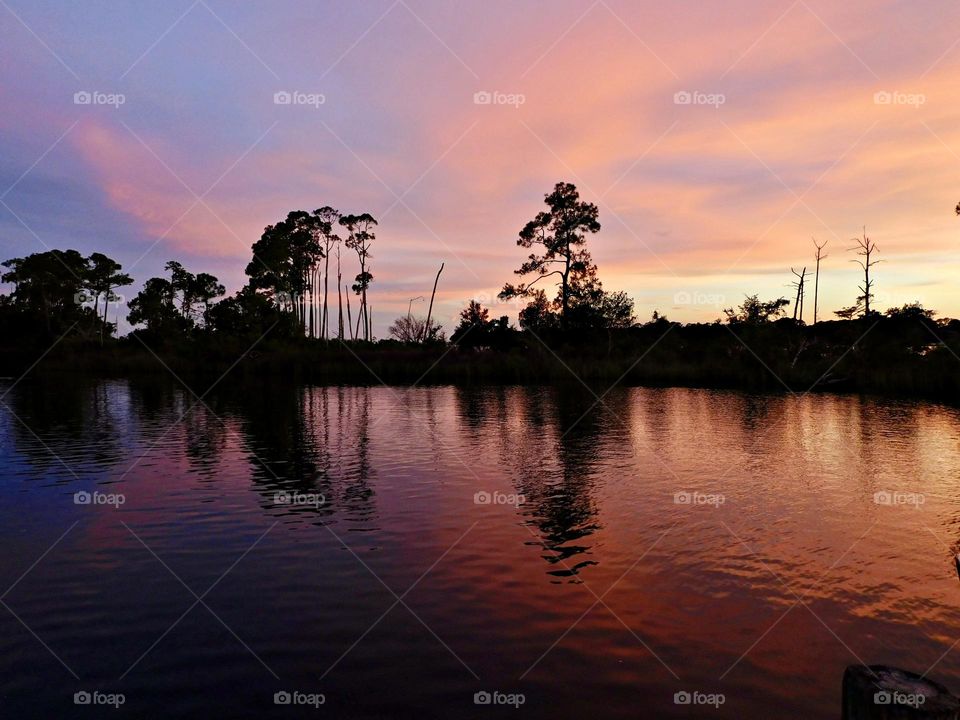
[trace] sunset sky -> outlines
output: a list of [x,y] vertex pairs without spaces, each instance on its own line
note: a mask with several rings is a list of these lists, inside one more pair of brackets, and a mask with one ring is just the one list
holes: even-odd
[[[457,311],[472,297],[494,305],[494,314],[516,315],[515,305],[497,305],[496,293],[527,253],[514,245],[518,230],[543,207],[543,195],[559,180],[572,181],[600,210],[601,232],[589,240],[606,289],[630,292],[642,320],[657,309],[675,321],[711,321],[746,294],[790,295],[790,267],[812,266],[813,239],[829,242],[821,279],[823,314],[854,302],[859,272],[848,249],[864,225],[886,262],[876,268],[876,303],[881,309],[917,300],[947,316],[960,316],[960,221],[953,212],[960,193],[960,5],[946,0],[870,0],[510,1],[387,0],[346,2],[185,0],[149,2],[0,0],[0,240],[5,258],[55,247],[107,252],[137,279],[135,290],[170,259],[219,276],[231,292],[242,285],[252,242],[290,210],[332,205],[345,212],[370,212],[381,222],[373,250],[371,302],[378,337],[415,296],[428,296],[439,264],[447,263],[438,291],[439,319],[451,330]],[[275,104],[277,92],[323,95],[323,104]],[[75,104],[77,92],[122,95],[123,104]],[[357,273],[355,259],[346,255],[345,277]],[[483,91],[504,102],[474,102]]]

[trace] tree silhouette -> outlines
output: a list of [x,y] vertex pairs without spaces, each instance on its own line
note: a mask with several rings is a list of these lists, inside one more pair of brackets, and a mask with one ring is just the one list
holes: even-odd
[[127,318],[131,325],[144,324],[151,335],[162,337],[184,333],[190,326],[176,304],[176,289],[173,282],[164,278],[153,277],[147,280],[143,288],[128,304],[130,311]]
[[541,288],[527,293],[533,299],[518,313],[518,320],[521,328],[536,331],[556,327],[558,323],[558,318],[552,311],[552,306],[545,293]]
[[89,266],[87,271],[88,285],[94,295],[94,310],[96,314],[100,297],[104,297],[103,320],[100,337],[103,341],[103,328],[108,326],[107,316],[110,300],[116,301],[117,297],[111,292],[116,288],[132,284],[133,280],[129,275],[121,272],[121,265],[102,253],[94,252],[89,256]]
[[532,281],[518,285],[506,284],[500,294],[503,299],[532,296],[539,301],[532,286],[546,277],[559,276],[559,298],[560,322],[563,327],[567,326],[571,298],[577,293],[581,293],[596,273],[591,257],[585,246],[587,234],[599,232],[598,211],[596,205],[581,200],[575,184],[560,182],[555,185],[553,192],[544,195],[549,211],[542,211],[520,231],[516,245],[529,249],[538,246],[543,252],[533,252],[515,273],[520,276],[537,275]]
[[794,313],[793,317],[794,321],[803,322],[803,311],[805,295],[805,285],[807,274],[807,270],[805,266],[800,273],[791,267],[791,272],[798,280],[793,284],[797,291],[794,307]]
[[507,316],[503,316],[498,319],[490,320],[490,311],[475,300],[471,300],[466,308],[461,311],[459,324],[451,336],[451,342],[463,348],[493,348],[502,349],[510,346],[513,342],[516,331],[510,327]]
[[425,319],[412,316],[408,314],[397,318],[389,328],[390,335],[403,343],[418,343],[432,340],[443,339],[442,326],[438,323],[430,323]]
[[451,342],[463,346],[475,347],[482,344],[482,338],[493,324],[489,317],[489,310],[485,308],[476,300],[471,300],[466,307],[460,313],[460,321],[451,337]]
[[303,211],[291,211],[285,220],[267,227],[259,240],[252,246],[254,257],[246,268],[252,288],[271,291],[276,301],[293,313],[304,334],[307,330],[307,304],[305,296],[310,286],[310,278],[324,251],[319,242],[323,230],[318,224],[317,216]]
[[818,311],[819,281],[820,269],[821,261],[828,256],[821,253],[829,241],[826,241],[822,244],[817,243],[816,239],[813,240],[816,249],[815,258],[816,263],[815,276],[814,301],[814,324],[816,324],[818,320]]
[[914,303],[905,304],[900,307],[889,308],[884,314],[888,317],[895,319],[932,319],[937,315],[937,311],[924,308],[920,302],[912,302]]
[[[332,248],[343,240],[333,230],[339,222],[341,216],[339,211],[329,206],[325,206],[314,211],[323,244],[324,270],[324,282],[322,311],[320,323],[320,335],[326,340],[329,336],[328,295],[329,291],[329,265]],[[338,279],[340,274],[339,265],[339,250],[338,254]]]
[[205,327],[209,322],[209,314],[211,307],[211,301],[216,298],[221,297],[225,294],[225,286],[219,283],[218,278],[207,273],[198,273],[194,278],[193,286],[190,291],[195,300],[203,305],[203,311],[202,316]]
[[860,265],[864,273],[864,284],[859,287],[861,294],[858,298],[858,303],[853,307],[858,307],[862,300],[863,312],[863,317],[871,316],[871,301],[873,297],[873,281],[870,277],[870,268],[883,261],[871,259],[874,253],[879,251],[875,243],[867,236],[864,227],[863,238],[853,238],[856,245],[849,249],[865,259],[851,261]]
[[863,306],[863,297],[858,297],[856,304],[833,312],[834,314],[841,319],[846,320],[850,320],[862,312]]
[[369,271],[367,263],[371,256],[369,250],[371,241],[375,239],[374,227],[379,223],[369,214],[364,213],[359,215],[345,215],[340,218],[339,223],[347,230],[349,234],[345,241],[345,245],[356,252],[360,265],[360,270],[351,289],[361,298],[361,304],[357,314],[357,328],[356,336],[360,337],[359,329],[362,323],[363,329],[363,337],[366,341],[371,339],[370,321],[367,302],[367,290],[374,277]]
[[[93,286],[96,281],[91,272],[91,260],[75,250],[61,250],[56,249],[20,258],[13,258],[1,264],[10,269],[0,276],[1,281],[15,285],[9,301],[12,308],[26,317],[32,317],[42,322],[46,335],[61,334],[75,324],[92,327],[99,322],[97,310],[83,307],[83,303],[95,296]],[[99,267],[121,267],[105,256],[100,255],[98,261]]]
[[216,277],[207,273],[194,274],[186,270],[182,264],[176,261],[168,261],[164,267],[170,274],[170,279],[156,277],[147,280],[142,290],[128,305],[130,309],[128,320],[132,325],[145,324],[149,333],[156,336],[181,335],[196,327],[198,303],[204,308],[200,314],[206,327],[209,321],[212,300],[223,295],[226,290]]
[[790,301],[783,297],[770,301],[760,301],[757,295],[748,296],[738,309],[728,308],[723,311],[729,323],[734,324],[748,324],[753,325],[766,323],[779,318],[784,314],[784,309],[790,305]]
[[294,338],[299,330],[291,312],[283,312],[280,307],[266,296],[248,285],[232,296],[213,304],[206,313],[208,328],[217,333],[255,340],[270,332],[274,335]]

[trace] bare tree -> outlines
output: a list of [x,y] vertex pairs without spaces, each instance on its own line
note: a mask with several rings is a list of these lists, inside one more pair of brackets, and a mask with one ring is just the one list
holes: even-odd
[[417,343],[433,339],[442,338],[442,325],[417,317],[408,315],[397,318],[389,328],[390,334],[399,341],[406,343]]
[[805,293],[805,281],[807,274],[807,270],[805,266],[799,273],[791,267],[791,271],[798,280],[792,284],[797,289],[797,293],[795,302],[793,319],[803,322],[803,308]]
[[851,261],[860,265],[864,272],[864,285],[859,287],[863,304],[863,316],[868,317],[871,313],[871,300],[873,296],[872,290],[874,281],[870,279],[870,268],[883,261],[872,259],[875,253],[879,252],[879,247],[867,236],[864,226],[863,237],[852,239],[857,244],[849,249],[865,259]]
[[815,259],[816,263],[814,301],[814,324],[818,323],[818,304],[819,282],[819,277],[821,260],[829,257],[822,252],[829,241],[825,241],[823,244],[819,244],[814,237],[813,241],[816,249]]

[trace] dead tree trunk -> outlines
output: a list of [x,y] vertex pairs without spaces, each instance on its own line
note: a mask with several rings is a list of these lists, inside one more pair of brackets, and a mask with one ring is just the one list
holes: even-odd
[[814,242],[816,249],[816,253],[815,257],[816,261],[815,282],[814,315],[814,324],[818,323],[818,304],[819,282],[819,277],[821,260],[826,258],[827,256],[822,254],[822,251],[828,242],[824,242],[822,245],[817,243],[814,238]]
[[874,253],[879,252],[879,250],[874,242],[867,237],[866,232],[864,227],[863,237],[854,239],[857,244],[849,249],[856,251],[857,254],[865,259],[852,261],[860,265],[864,272],[864,285],[859,288],[864,299],[864,317],[869,317],[871,314],[871,303],[873,282],[870,278],[870,269],[881,261],[871,259]]
[[798,273],[791,267],[791,271],[798,279],[793,285],[797,288],[796,301],[795,299],[793,316],[794,322],[798,320],[802,323],[803,311],[804,289],[804,282],[806,274],[806,268],[804,267],[802,272]]
[[807,272],[805,266],[802,271],[799,286],[800,301],[799,320],[803,324],[803,317],[805,297],[805,280]]
[[428,314],[422,335],[421,342],[425,342],[429,337],[431,333],[431,324],[432,308],[437,287],[440,275],[444,267],[444,263],[442,262],[435,279],[428,310]]

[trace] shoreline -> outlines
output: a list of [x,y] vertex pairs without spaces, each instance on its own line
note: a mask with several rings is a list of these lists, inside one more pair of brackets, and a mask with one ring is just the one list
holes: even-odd
[[650,324],[628,330],[605,332],[575,339],[560,334],[524,335],[510,348],[476,350],[443,344],[405,345],[390,341],[376,343],[303,340],[195,337],[191,342],[153,348],[144,341],[129,338],[100,344],[65,341],[43,354],[42,348],[0,347],[0,375],[18,378],[29,368],[29,376],[112,378],[165,376],[214,382],[262,381],[319,385],[471,385],[588,386],[601,392],[612,386],[681,387],[755,392],[861,394],[960,403],[960,359],[952,345],[960,343],[960,327],[936,326],[938,342],[917,322],[908,327],[890,320],[869,325],[855,322],[823,323],[813,327],[777,323],[756,327],[702,325]]

